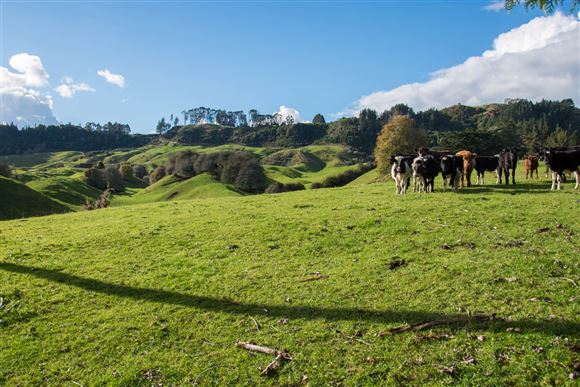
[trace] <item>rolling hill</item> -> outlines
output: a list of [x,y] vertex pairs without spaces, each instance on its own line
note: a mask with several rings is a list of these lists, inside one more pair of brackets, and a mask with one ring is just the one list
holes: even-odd
[[47,215],[57,213],[63,213],[71,211],[69,207],[58,202],[18,181],[0,176],[0,220],[20,218]]

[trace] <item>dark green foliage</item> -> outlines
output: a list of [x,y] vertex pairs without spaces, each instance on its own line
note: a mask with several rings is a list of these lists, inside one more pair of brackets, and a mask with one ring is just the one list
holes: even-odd
[[375,168],[374,163],[367,163],[365,164],[359,164],[358,168],[353,170],[349,170],[342,173],[334,176],[330,176],[325,179],[320,183],[313,183],[311,186],[312,189],[323,188],[340,187],[345,185],[351,182],[360,176],[371,170]]
[[99,161],[96,166],[97,169],[104,169],[105,167],[105,166],[103,162],[104,161]]
[[377,137],[380,131],[381,125],[380,121],[375,110],[367,109],[362,109],[358,118],[354,117],[347,118],[343,118],[329,124],[327,137],[328,141],[348,145],[366,154],[371,154],[375,146]]
[[112,166],[108,166],[104,171],[104,176],[108,187],[116,192],[120,192],[124,191],[125,187],[125,182],[118,168]]
[[267,179],[263,169],[260,164],[256,161],[245,164],[240,170],[235,182],[235,187],[240,190],[244,192],[254,193],[258,193],[263,192],[266,187]]
[[12,176],[12,169],[9,164],[4,161],[0,160],[0,176],[5,176],[3,177],[11,178]]
[[326,127],[322,125],[299,123],[289,125],[278,125],[258,127],[233,127],[214,125],[190,125],[174,128],[166,133],[165,137],[176,141],[183,144],[194,145],[219,145],[229,143],[257,146],[263,146],[267,145],[271,146],[294,147],[308,145],[321,138],[326,134]]
[[312,121],[313,124],[320,125],[325,125],[326,123],[326,121],[323,115],[319,113],[315,115]]
[[148,184],[152,184],[158,181],[164,177],[166,176],[166,168],[163,166],[158,166],[149,174],[148,179]]
[[85,176],[87,180],[87,184],[98,189],[102,190],[106,189],[107,185],[106,179],[103,170],[96,168],[90,168],[85,171]]
[[288,192],[292,191],[305,190],[305,188],[303,184],[299,183],[292,183],[284,184],[277,182],[275,182],[271,184],[266,188],[265,193],[277,193]]
[[266,184],[266,180],[265,173],[257,158],[251,152],[217,152],[200,154],[190,151],[180,151],[170,156],[166,170],[167,174],[173,174],[180,177],[189,178],[202,173],[210,173],[213,177],[226,184],[234,184],[239,190],[250,193],[254,193],[263,192]]
[[128,180],[132,179],[134,176],[133,168],[129,165],[128,164],[124,164],[119,167],[119,171],[121,174],[123,178],[123,179]]
[[133,172],[134,176],[140,179],[143,179],[147,174],[147,170],[145,166],[140,164],[133,166]]
[[[526,9],[533,9],[538,8],[545,12],[549,14],[553,14],[559,6],[562,6],[566,1],[562,0],[505,0],[505,9],[510,11],[514,8],[521,3],[523,3]],[[570,13],[574,12],[574,11],[580,7],[580,0],[571,0]]]
[[13,154],[67,150],[85,151],[111,149],[125,147],[139,147],[147,144],[151,141],[152,136],[138,134],[130,135],[130,129],[128,125],[110,122],[104,125],[88,123],[84,127],[70,124],[56,125],[39,125],[35,127],[19,129],[13,125],[0,125],[0,154]]

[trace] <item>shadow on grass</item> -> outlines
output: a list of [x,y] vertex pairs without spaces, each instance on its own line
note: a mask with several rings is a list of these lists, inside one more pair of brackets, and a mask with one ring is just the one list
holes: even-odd
[[[435,312],[396,310],[375,311],[358,308],[343,308],[246,303],[241,303],[221,298],[191,295],[172,291],[118,285],[64,273],[58,271],[4,262],[0,262],[0,270],[32,276],[80,288],[88,291],[137,300],[144,301],[198,308],[206,311],[245,315],[261,315],[272,317],[314,320],[318,319],[332,321],[366,321],[384,323],[407,323],[411,324],[425,321],[447,319],[462,316],[457,314],[447,314]],[[558,320],[533,320],[526,319],[507,322],[498,320],[486,322],[485,329],[489,331],[505,331],[508,327],[519,328],[524,332],[535,332],[553,335],[571,335],[576,336],[580,334],[580,322],[574,322]],[[449,324],[458,327],[464,327],[471,326],[483,328],[483,323],[467,322]]]
[[[511,194],[513,195],[526,193],[524,194],[546,193],[550,192],[551,184],[549,181],[544,184],[522,182],[518,182],[514,185],[510,183],[509,185],[502,184],[502,185],[493,184],[479,185],[473,185],[459,190],[459,194],[475,194],[488,193]],[[563,186],[564,190],[567,187]]]

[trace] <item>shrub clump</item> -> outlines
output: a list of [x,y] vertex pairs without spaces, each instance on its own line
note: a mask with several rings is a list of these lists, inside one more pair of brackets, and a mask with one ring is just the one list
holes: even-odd
[[104,169],[90,168],[85,171],[85,175],[87,182],[87,184],[91,186],[101,190],[110,189],[117,192],[122,192],[125,188],[125,183],[119,169],[112,166],[110,166]]
[[301,183],[293,183],[283,184],[278,182],[274,182],[268,186],[265,192],[266,193],[277,193],[288,192],[292,191],[305,190],[305,186]]
[[11,178],[12,176],[12,169],[10,165],[7,162],[0,160],[0,176],[5,176],[3,177]]
[[233,184],[238,190],[249,193],[258,193],[263,192],[267,185],[267,181],[265,173],[257,158],[251,152],[230,152],[232,151],[207,153],[200,154],[187,150],[174,153],[169,158],[166,168],[166,172],[182,178],[189,178],[202,173],[208,173],[221,182],[227,184]]
[[123,179],[128,180],[132,179],[134,176],[133,168],[129,165],[128,164],[124,164],[119,167],[119,171],[123,178]]
[[158,166],[149,174],[148,179],[148,184],[152,184],[158,181],[167,175],[166,168],[163,166]]
[[141,179],[143,179],[147,174],[147,168],[143,165],[139,164],[133,166],[133,175],[138,178]]

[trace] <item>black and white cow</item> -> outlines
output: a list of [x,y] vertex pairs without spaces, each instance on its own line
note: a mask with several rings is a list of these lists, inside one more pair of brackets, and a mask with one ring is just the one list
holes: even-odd
[[551,190],[553,190],[557,187],[559,191],[561,188],[562,176],[564,171],[571,171],[575,176],[576,181],[575,188],[576,190],[579,186],[580,180],[580,148],[572,148],[564,150],[555,150],[551,148],[547,148],[544,152],[546,163],[552,171],[552,181]]
[[518,159],[516,149],[508,148],[503,150],[499,153],[498,157],[497,180],[497,184],[502,184],[502,173],[505,177],[505,184],[509,184],[510,171],[511,171],[512,181],[514,185],[516,184],[515,179],[515,172],[517,165],[517,161]]
[[423,157],[416,157],[413,161],[411,166],[412,170],[413,188],[413,192],[424,192],[425,186],[425,182],[423,177],[424,171]]
[[481,156],[477,155],[476,160],[475,169],[477,173],[477,185],[484,185],[484,175],[486,171],[496,171],[498,168],[499,156]]
[[446,191],[447,183],[447,179],[449,176],[449,183],[452,191],[457,192],[459,187],[460,180],[463,173],[463,159],[461,156],[457,156],[450,154],[441,157],[440,162],[440,167],[444,183],[444,191]]
[[405,194],[409,184],[410,178],[412,174],[411,163],[412,165],[412,158],[405,156],[400,155],[396,155],[391,157],[391,161],[392,165],[391,170],[391,175],[396,184],[396,194]]
[[421,192],[423,191],[429,193],[434,191],[434,181],[440,170],[440,167],[434,155],[427,155],[425,156],[420,156],[415,158],[413,162],[413,178],[419,180],[419,186],[424,189],[419,191]]

